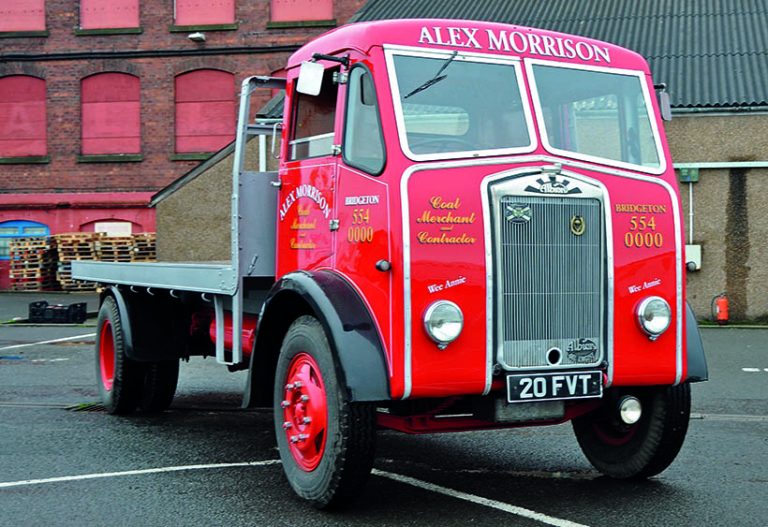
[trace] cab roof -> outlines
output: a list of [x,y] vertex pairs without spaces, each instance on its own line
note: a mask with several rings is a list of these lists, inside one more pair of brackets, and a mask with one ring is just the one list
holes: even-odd
[[434,49],[492,54],[531,59],[550,60],[591,66],[638,70],[649,73],[648,64],[639,54],[612,44],[579,36],[509,24],[479,21],[439,19],[398,19],[348,24],[320,36],[296,51],[288,60],[288,69],[296,67],[303,61],[310,60],[315,53],[330,54],[341,54],[349,49],[367,53],[374,47],[386,45],[421,47]]

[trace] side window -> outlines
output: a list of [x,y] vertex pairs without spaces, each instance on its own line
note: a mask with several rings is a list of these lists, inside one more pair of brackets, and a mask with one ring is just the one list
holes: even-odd
[[346,119],[343,146],[343,158],[346,163],[372,174],[377,175],[382,172],[385,162],[385,148],[374,85],[371,73],[364,66],[356,66],[351,70],[348,87]]
[[333,80],[333,70],[326,70],[324,74],[320,93],[316,96],[311,96],[294,91],[295,99],[294,123],[291,140],[289,144],[289,160],[295,160],[321,156],[331,155],[334,136],[334,127],[338,87]]

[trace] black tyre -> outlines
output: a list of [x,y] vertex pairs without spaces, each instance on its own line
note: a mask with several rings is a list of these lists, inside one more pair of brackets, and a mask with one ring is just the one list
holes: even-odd
[[107,297],[102,304],[97,318],[96,353],[96,370],[99,392],[104,406],[110,414],[127,414],[133,412],[140,402],[142,388],[144,381],[144,369],[141,364],[131,360],[125,355],[125,339],[122,322],[115,300],[111,297]]
[[145,372],[144,379],[139,406],[142,411],[146,413],[154,413],[161,412],[167,409],[171,404],[176,391],[179,373],[179,359],[174,360],[147,363],[145,366]]
[[646,388],[625,391],[641,400],[642,412],[640,420],[632,425],[624,425],[618,418],[618,413],[614,405],[618,397],[606,396],[606,404],[601,408],[573,420],[573,428],[579,444],[586,457],[595,468],[604,474],[616,478],[646,478],[660,473],[670,465],[680,451],[687,432],[690,413],[690,385],[685,383],[678,386]]
[[286,477],[297,494],[319,508],[345,505],[361,492],[372,468],[375,450],[376,425],[374,408],[371,404],[347,402],[338,378],[335,362],[322,326],[312,316],[302,316],[291,325],[283,341],[277,363],[274,393],[274,415],[277,443]]

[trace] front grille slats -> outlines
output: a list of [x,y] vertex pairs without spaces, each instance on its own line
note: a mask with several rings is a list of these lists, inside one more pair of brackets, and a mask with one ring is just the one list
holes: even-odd
[[[601,321],[603,225],[600,199],[591,198],[552,197],[502,195],[499,203],[498,262],[500,273],[499,310],[500,334],[503,344],[499,360],[506,369],[575,366],[599,364],[602,354],[602,325]],[[528,208],[527,220],[510,221],[507,217],[508,206],[519,211]],[[573,217],[582,217],[585,227],[580,236],[572,232]],[[548,352],[553,348],[561,349],[560,360],[554,365]],[[596,347],[600,352],[590,353],[583,348]]]

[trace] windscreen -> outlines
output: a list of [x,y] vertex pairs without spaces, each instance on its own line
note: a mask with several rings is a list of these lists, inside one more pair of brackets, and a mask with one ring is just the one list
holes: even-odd
[[392,58],[399,95],[396,106],[401,113],[401,134],[405,135],[408,150],[417,156],[454,157],[459,153],[466,152],[490,154],[494,151],[528,148],[532,144],[516,70],[519,66],[515,62],[497,63],[463,58],[455,54],[436,57],[403,55],[395,54]]
[[640,75],[602,72],[536,64],[532,68],[544,129],[542,133],[552,149],[574,153],[581,157],[599,158],[652,169],[660,167],[658,142],[651,125],[651,114],[641,83],[642,79]]

